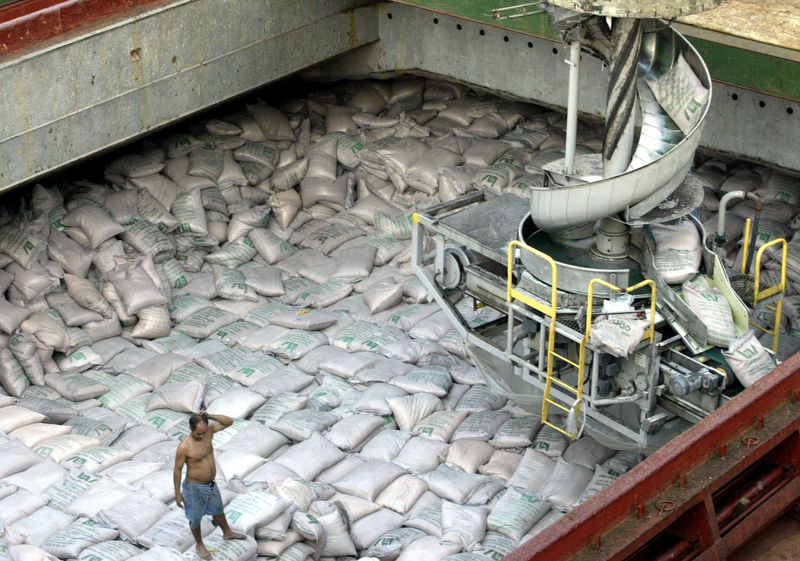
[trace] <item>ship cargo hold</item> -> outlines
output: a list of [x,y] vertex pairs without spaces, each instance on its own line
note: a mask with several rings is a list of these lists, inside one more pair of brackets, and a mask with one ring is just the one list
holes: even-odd
[[795,1],[762,4],[743,0],[606,1],[418,0],[0,0],[0,265],[0,559],[194,559],[194,545],[172,491],[172,458],[198,407],[237,419],[215,438],[218,478],[230,523],[248,539],[223,541],[220,530],[202,526],[214,558],[500,560],[726,560],[796,506],[800,493],[800,237],[800,22]]

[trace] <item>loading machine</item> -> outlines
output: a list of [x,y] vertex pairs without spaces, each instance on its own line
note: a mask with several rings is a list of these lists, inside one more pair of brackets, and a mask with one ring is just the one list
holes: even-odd
[[[574,439],[586,432],[612,448],[656,448],[730,399],[727,390],[734,380],[718,349],[707,343],[707,326],[679,295],[679,287],[668,285],[654,265],[655,244],[650,225],[689,219],[703,242],[701,271],[729,302],[738,336],[751,327],[748,309],[733,289],[721,259],[699,220],[690,214],[702,201],[703,187],[688,174],[711,101],[711,80],[704,62],[688,41],[661,19],[712,6],[695,3],[607,2],[582,9],[580,3],[555,1],[550,7],[556,27],[570,47],[565,157],[546,164],[540,183],[529,186],[529,198],[476,191],[414,214],[414,270],[464,338],[471,356],[495,390],[541,412],[542,422]],[[580,52],[590,52],[610,67],[603,150],[601,154],[575,155]],[[641,342],[629,356],[611,356],[592,341],[592,327],[603,300],[613,300],[620,295],[630,295],[639,316],[649,322]],[[781,304],[785,284],[786,240],[776,238],[758,249],[753,267],[759,277],[765,251],[777,249],[783,254],[780,282],[767,288],[757,279],[753,305],[768,297],[774,300],[775,324],[758,328],[773,335],[773,350],[777,350]],[[455,304],[465,294],[502,312],[506,320],[474,327]],[[424,239],[430,236],[435,250],[426,254]]]

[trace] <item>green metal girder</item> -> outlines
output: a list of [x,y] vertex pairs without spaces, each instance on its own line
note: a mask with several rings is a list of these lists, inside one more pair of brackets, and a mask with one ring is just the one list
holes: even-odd
[[[531,15],[516,19],[496,20],[491,17],[490,10],[525,3],[530,0],[395,0],[401,3],[469,19],[544,38],[560,41],[560,36],[552,30],[550,15],[545,13]],[[537,9],[533,5],[532,10]]]
[[[743,48],[689,36],[690,40],[704,59],[714,80],[738,87],[800,102],[800,62]],[[394,0],[400,3],[468,19],[547,39],[559,41],[559,35],[552,30],[550,17],[547,13],[530,15],[516,19],[495,20],[491,15],[491,9],[517,5],[530,0]]]
[[691,42],[708,66],[713,80],[783,98],[800,102],[800,63],[787,59],[729,46],[698,38],[690,38]]

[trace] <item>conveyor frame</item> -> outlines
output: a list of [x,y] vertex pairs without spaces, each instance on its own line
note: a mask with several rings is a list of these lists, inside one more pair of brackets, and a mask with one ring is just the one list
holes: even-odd
[[[543,422],[547,423],[548,403],[560,403],[559,407],[569,412],[569,404],[575,403],[575,414],[585,415],[643,449],[648,444],[647,415],[654,411],[656,380],[650,379],[649,389],[630,396],[597,398],[595,389],[598,372],[592,369],[588,394],[584,391],[576,397],[576,388],[559,380],[554,384],[554,363],[556,358],[578,368],[578,387],[583,388],[583,368],[554,351],[555,334],[576,344],[580,347],[580,362],[589,353],[593,353],[593,365],[599,362],[598,350],[589,343],[588,334],[574,329],[558,318],[565,311],[558,305],[557,272],[551,259],[553,282],[549,299],[540,298],[517,286],[516,279],[525,271],[522,262],[514,255],[517,246],[520,252],[536,250],[516,241],[516,225],[524,215],[525,201],[513,195],[489,196],[483,191],[477,191],[413,214],[412,245],[412,265],[418,277],[461,335],[468,348],[476,347],[488,353],[514,373],[515,381],[497,372],[486,373],[487,384],[493,378],[501,379],[506,388],[495,388],[512,397],[511,387],[520,380],[530,386],[530,394],[541,395]],[[492,262],[506,268],[505,274],[493,280],[504,288],[502,299],[494,298],[483,302],[493,306],[508,317],[503,341],[498,344],[471,327],[442,289],[445,255],[453,245],[460,246],[476,260],[475,264],[461,264],[466,292],[480,301],[482,294],[472,290],[474,277],[482,262]],[[542,334],[535,363],[514,351],[521,320],[535,322]],[[631,427],[608,415],[602,407],[623,403],[634,403],[642,410],[639,427]],[[649,363],[652,377],[657,375],[653,334],[654,303],[651,309],[651,328],[646,348],[638,348]],[[423,239],[431,235],[435,245],[432,271]],[[557,429],[574,438],[578,432]],[[655,295],[655,285],[649,280],[639,284],[650,285]],[[597,282],[589,282],[589,295]],[[617,288],[606,283],[604,291]]]

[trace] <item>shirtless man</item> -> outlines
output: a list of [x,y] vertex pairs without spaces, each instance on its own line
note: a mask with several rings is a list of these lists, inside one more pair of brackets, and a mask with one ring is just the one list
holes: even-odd
[[[200,526],[203,515],[211,515],[213,523],[221,527],[224,539],[245,539],[245,535],[232,531],[223,512],[223,506],[219,490],[214,481],[216,474],[216,468],[212,443],[213,433],[231,426],[233,419],[223,415],[209,415],[203,409],[189,418],[191,434],[182,441],[177,450],[173,477],[175,486],[176,504],[184,509],[196,544],[197,555],[205,561],[212,557],[202,541]],[[187,467],[187,476],[181,485],[181,479],[184,463]]]

